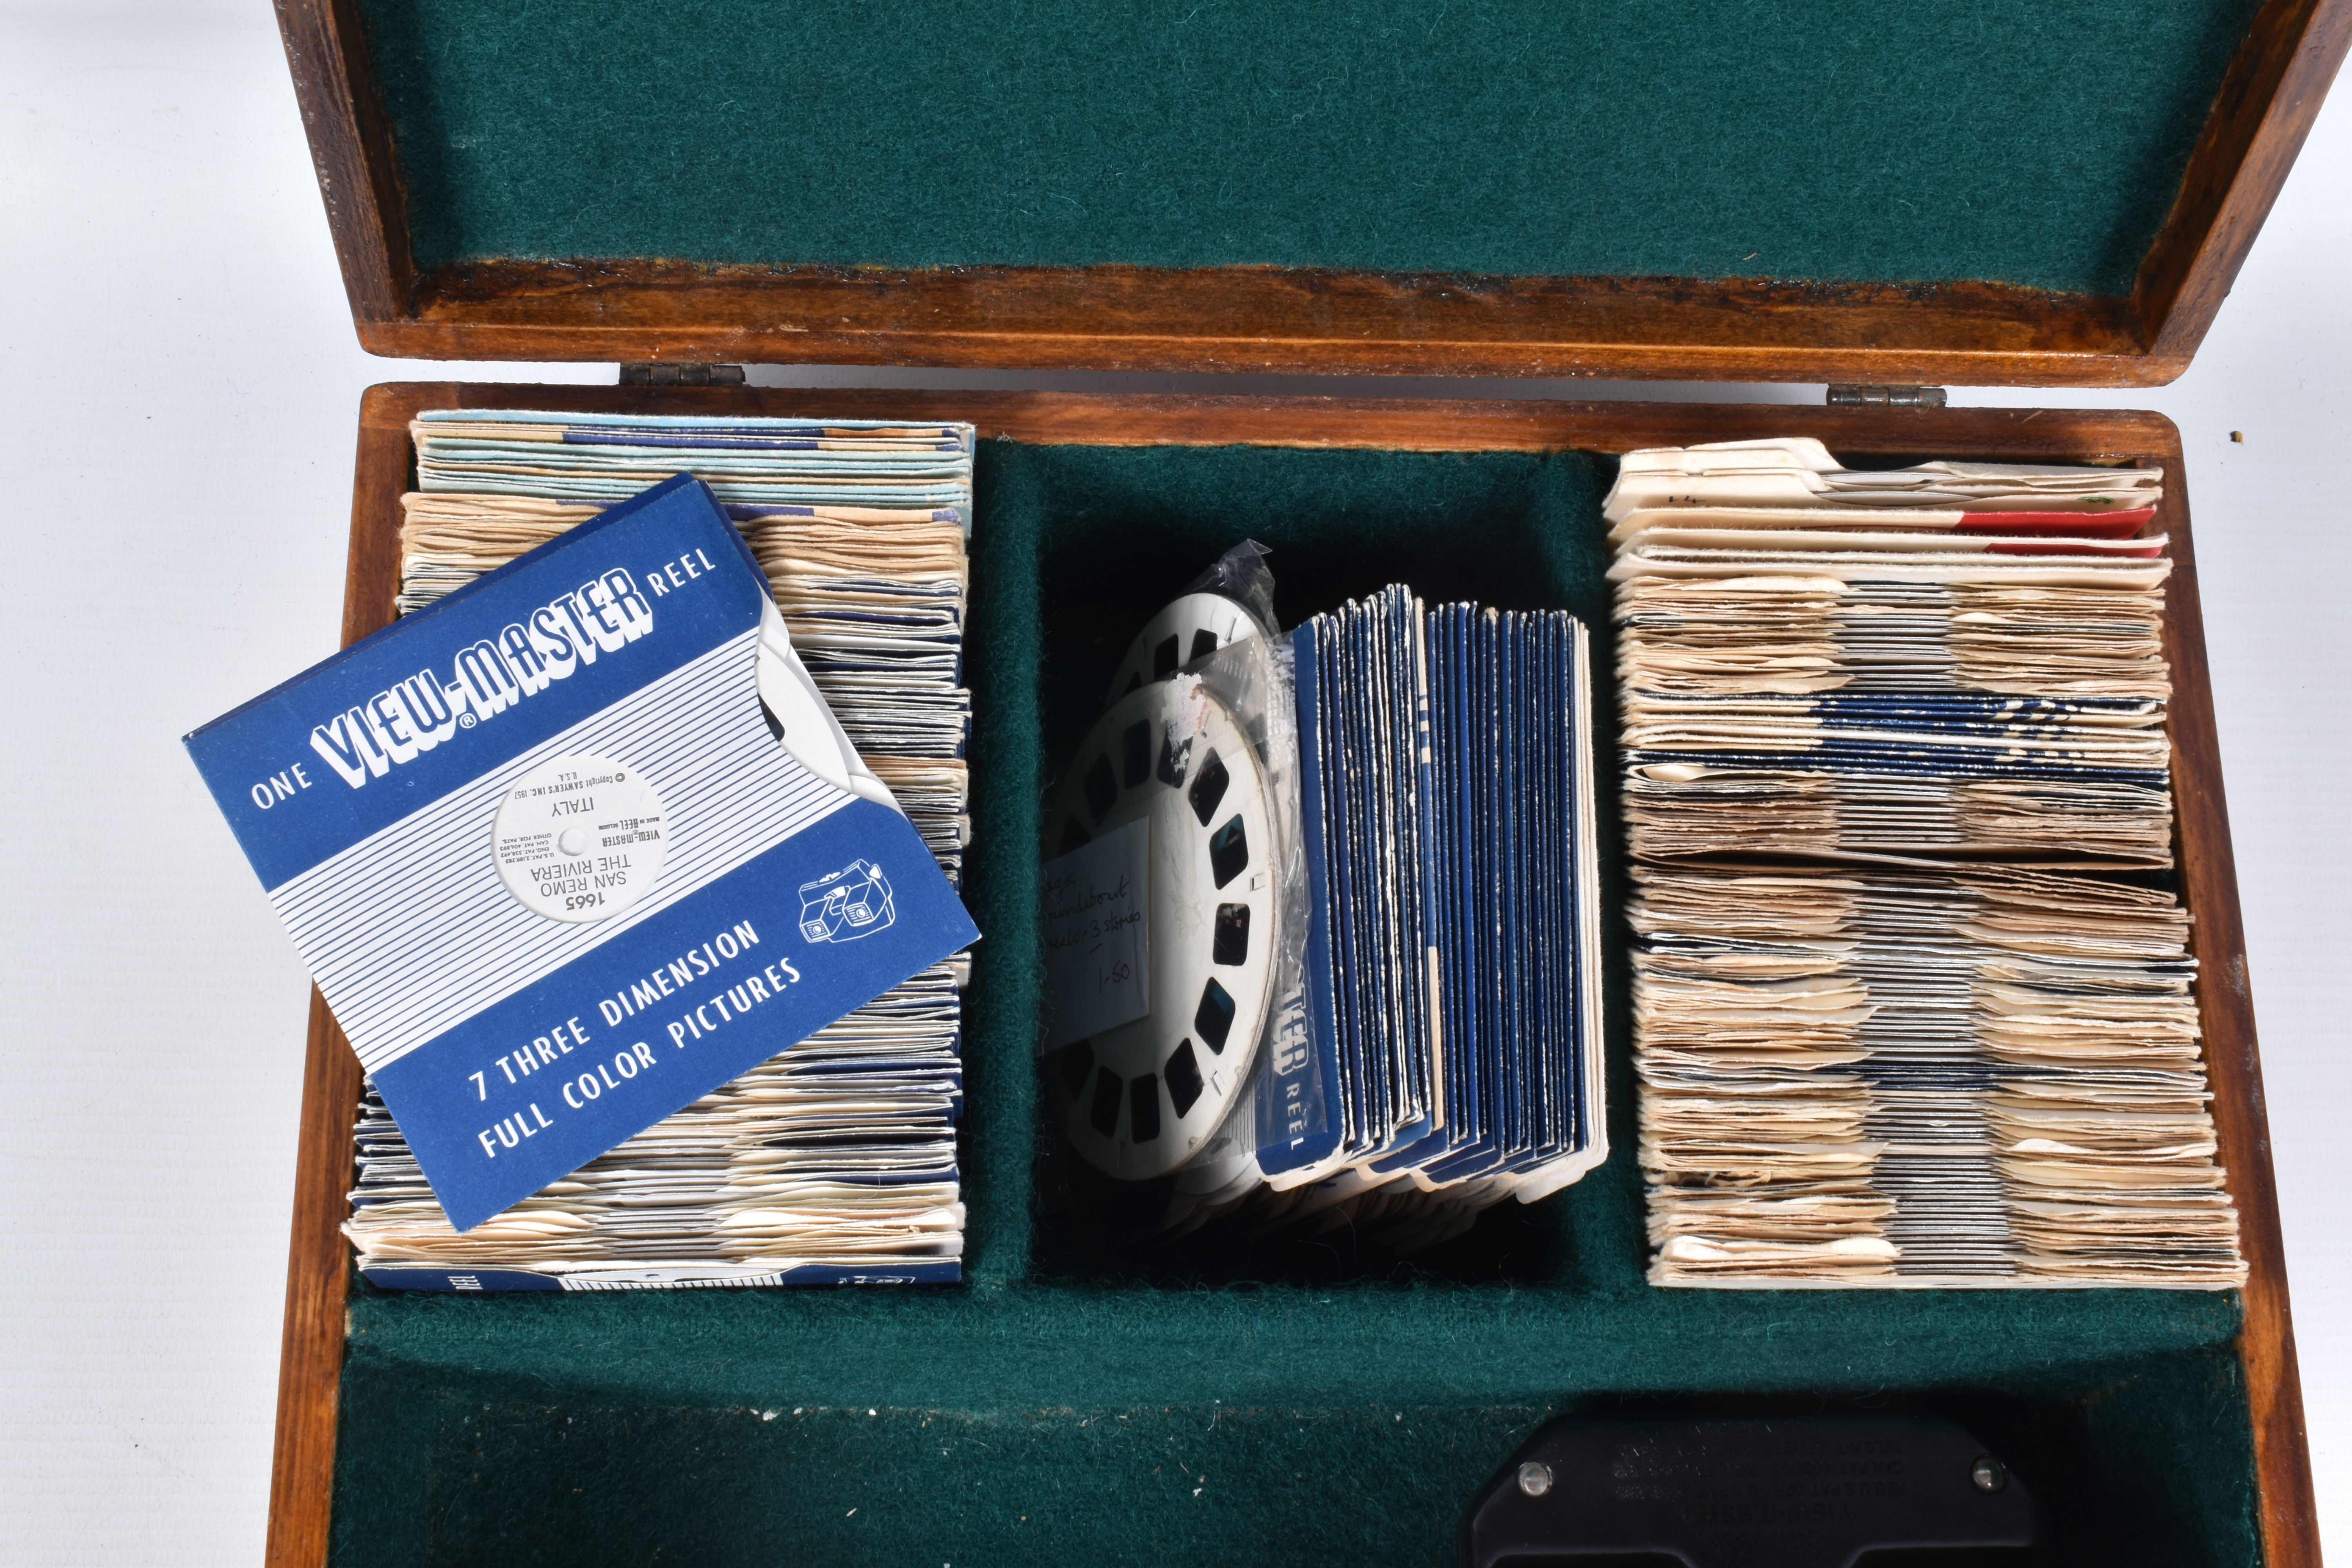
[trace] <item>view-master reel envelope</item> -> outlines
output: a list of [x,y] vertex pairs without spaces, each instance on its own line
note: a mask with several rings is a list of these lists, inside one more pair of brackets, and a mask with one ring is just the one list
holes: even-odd
[[797,690],[763,576],[707,488],[682,475],[572,530],[188,736],[186,744],[319,985],[458,1230],[476,1225],[975,940],[978,933],[919,835],[857,762],[813,687]]

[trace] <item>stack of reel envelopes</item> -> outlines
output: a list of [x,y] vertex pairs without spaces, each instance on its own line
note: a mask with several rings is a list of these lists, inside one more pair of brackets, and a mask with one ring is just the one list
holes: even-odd
[[[972,467],[969,426],[430,411],[413,423],[419,489],[404,497],[400,610],[406,615],[672,475],[691,472],[709,485],[765,573],[790,637],[763,633],[761,697],[812,687],[868,780],[885,785],[953,882],[969,832],[964,744],[971,700],[961,681]],[[951,1280],[959,1276],[962,1223],[953,1131],[961,1103],[961,955],[923,973],[462,1236],[451,1228],[393,1119],[371,1089],[358,1121],[359,1170],[347,1231],[370,1277],[400,1284],[434,1272],[481,1287],[593,1288],[851,1280]],[[769,660],[802,679],[771,683]]]
[[1848,471],[1814,440],[1790,439],[1631,453],[1610,496],[1633,930],[1642,1142],[1657,1284],[1720,1286],[2235,1286],[2244,1279],[2200,1057],[2189,919],[2170,886],[2172,823],[2162,629],[2166,560],[2157,470],[1936,463],[1889,472]]

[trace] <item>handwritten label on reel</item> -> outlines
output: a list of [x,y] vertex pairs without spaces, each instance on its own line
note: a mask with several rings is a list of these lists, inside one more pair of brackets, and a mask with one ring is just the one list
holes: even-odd
[[1050,1020],[1040,1048],[1048,1050],[1143,1017],[1150,1012],[1148,894],[1150,822],[1139,818],[1045,864],[1041,870],[1041,911],[1045,926]]

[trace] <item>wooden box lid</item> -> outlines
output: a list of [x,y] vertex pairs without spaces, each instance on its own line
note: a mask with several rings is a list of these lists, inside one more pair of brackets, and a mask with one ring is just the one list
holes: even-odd
[[1111,8],[986,0],[877,7],[721,0],[518,5],[497,0],[277,0],[286,43],[362,343],[379,354],[489,360],[730,361],[1038,367],[2073,384],[2160,384],[2185,369],[2265,216],[2352,37],[2352,0],[1920,0],[1896,6],[1796,0],[1367,0],[1349,9],[1176,0]]

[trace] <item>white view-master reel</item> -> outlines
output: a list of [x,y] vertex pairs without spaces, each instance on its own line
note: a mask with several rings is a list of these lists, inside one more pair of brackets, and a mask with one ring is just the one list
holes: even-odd
[[1113,677],[1105,701],[1112,704],[1146,684],[1165,679],[1220,648],[1261,635],[1257,622],[1240,601],[1212,591],[1183,594],[1155,615],[1134,639]]
[[1060,1048],[1045,1058],[1048,1095],[1069,1139],[1091,1163],[1117,1177],[1136,1181],[1163,1175],[1191,1158],[1216,1131],[1246,1082],[1272,993],[1278,899],[1267,789],[1261,766],[1231,712],[1194,678],[1181,676],[1144,685],[1111,706],[1078,747],[1049,808],[1046,852],[1064,855],[1097,837],[1139,820],[1149,821],[1148,951],[1150,1013]]

